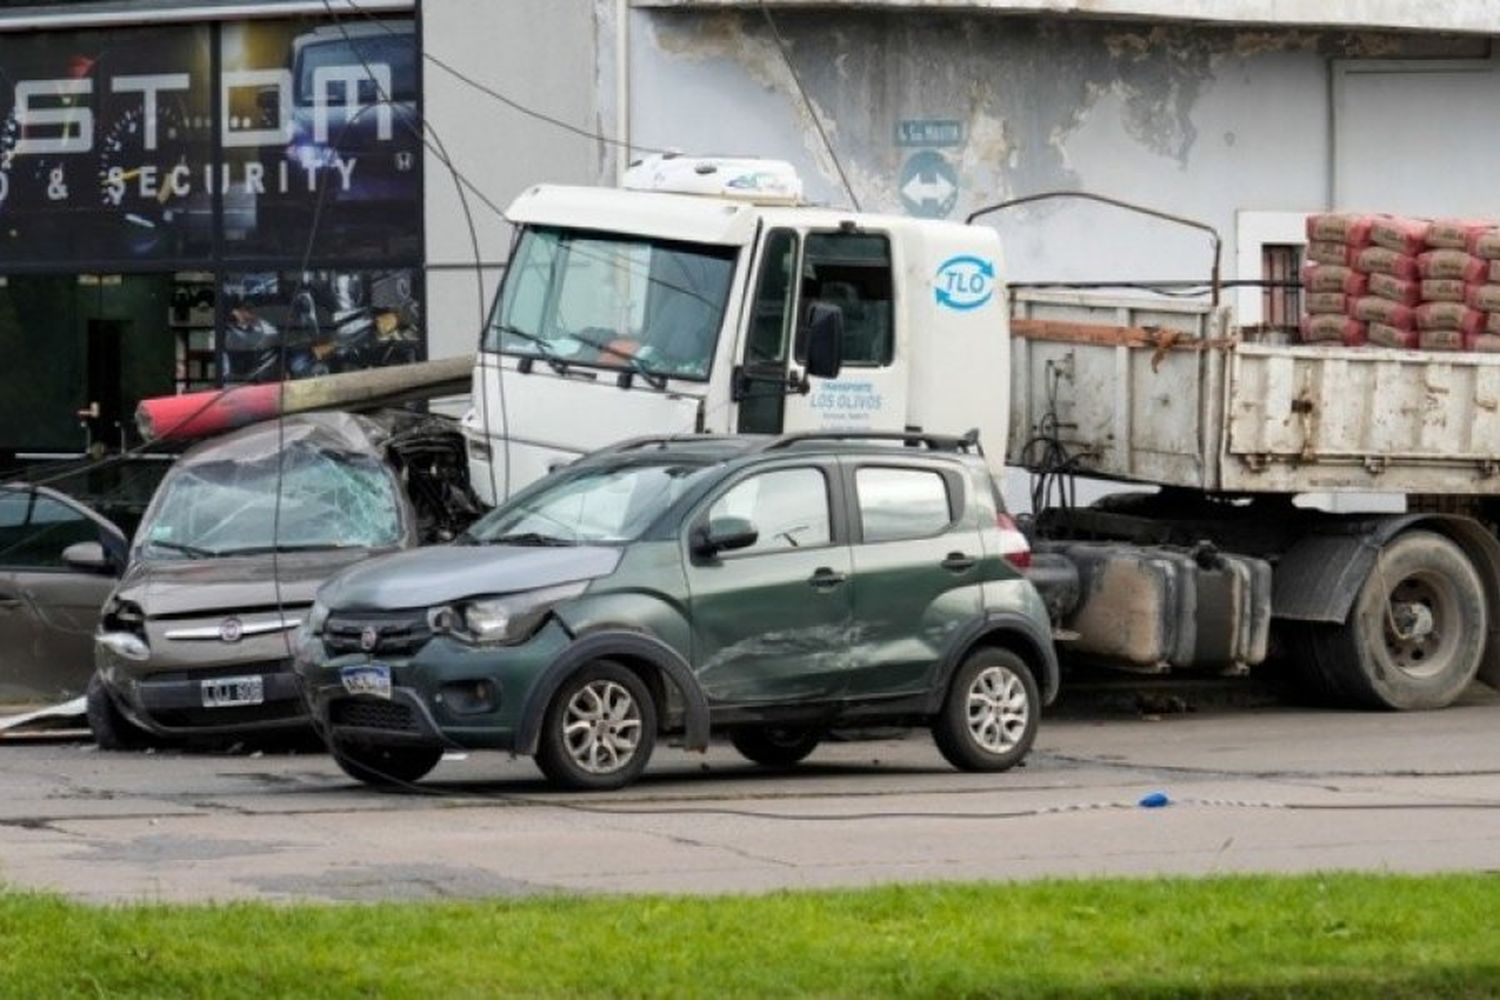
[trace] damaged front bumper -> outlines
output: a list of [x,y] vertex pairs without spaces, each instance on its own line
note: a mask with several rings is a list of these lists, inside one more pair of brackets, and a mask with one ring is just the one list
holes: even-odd
[[514,750],[524,710],[534,686],[550,664],[568,647],[573,637],[553,619],[522,645],[471,645],[449,636],[433,635],[413,651],[387,654],[378,648],[368,653],[331,652],[318,636],[302,640],[294,665],[313,723],[329,740],[372,745],[421,745],[460,749]]

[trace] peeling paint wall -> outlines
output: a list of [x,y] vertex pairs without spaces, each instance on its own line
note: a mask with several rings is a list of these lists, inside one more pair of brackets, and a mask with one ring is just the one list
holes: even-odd
[[[960,189],[951,218],[993,201],[1053,189],[1083,189],[1138,201],[1212,223],[1232,248],[1236,210],[1312,210],[1327,206],[1332,174],[1330,68],[1337,59],[1487,56],[1485,38],[1252,30],[906,11],[781,12],[775,16],[796,67],[866,210],[903,212],[902,169],[916,149],[897,143],[898,122],[915,118],[962,122],[964,142],[937,150],[954,168]],[[730,12],[637,9],[632,16],[631,135],[642,144],[692,151],[780,156],[798,163],[815,199],[847,204],[832,162],[761,15]],[[1208,275],[1209,253],[1204,236],[1101,207],[1075,204],[1026,208],[990,220],[1006,237],[1011,275],[1017,280],[1188,279]]]

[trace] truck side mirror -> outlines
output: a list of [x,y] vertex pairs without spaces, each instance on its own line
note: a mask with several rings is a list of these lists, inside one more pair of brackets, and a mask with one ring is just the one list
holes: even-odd
[[841,306],[815,300],[810,302],[807,310],[805,374],[810,377],[833,378],[838,376],[842,367],[844,320]]
[[758,529],[748,519],[737,517],[719,517],[697,528],[693,534],[693,549],[698,555],[713,556],[721,552],[742,549],[754,545],[758,539]]

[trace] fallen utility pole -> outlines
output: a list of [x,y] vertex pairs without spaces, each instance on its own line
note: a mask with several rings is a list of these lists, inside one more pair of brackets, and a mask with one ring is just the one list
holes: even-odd
[[309,378],[300,380],[226,387],[222,389],[142,400],[136,410],[136,424],[145,440],[184,441],[211,436],[259,421],[283,415],[321,410],[368,411],[405,403],[467,393],[476,361],[472,355]]

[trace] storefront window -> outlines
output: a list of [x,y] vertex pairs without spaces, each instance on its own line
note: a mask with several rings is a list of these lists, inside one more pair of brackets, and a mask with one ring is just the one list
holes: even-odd
[[0,452],[119,449],[135,443],[133,411],[140,399],[237,382],[312,375],[414,361],[424,356],[420,67],[414,19],[304,17],[149,27],[8,33],[0,50],[0,350],[13,361],[0,396]]
[[110,31],[53,32],[7,35],[0,55],[0,270],[106,263],[131,267],[173,259],[203,259],[211,252],[213,240],[213,118],[210,73],[211,30],[207,25]]
[[244,273],[227,276],[222,289],[226,315],[220,346],[221,365],[226,383],[263,382],[285,377],[293,379],[418,361],[423,353],[418,275],[414,269],[374,270],[325,270],[296,273]]
[[222,27],[220,41],[226,121],[224,135],[224,254],[236,258],[334,257],[383,261],[419,254],[421,141],[417,116],[417,57],[413,22],[405,20],[328,24],[300,20],[243,22]]

